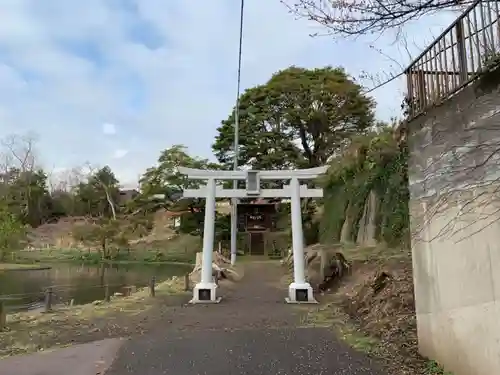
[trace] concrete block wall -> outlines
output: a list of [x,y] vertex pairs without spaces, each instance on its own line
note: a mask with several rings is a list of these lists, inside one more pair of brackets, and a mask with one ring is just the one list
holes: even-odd
[[500,375],[500,72],[497,70],[488,74],[449,100],[408,124],[410,151],[409,177],[411,198],[410,202],[415,293],[419,346],[422,354],[439,362],[456,375]]

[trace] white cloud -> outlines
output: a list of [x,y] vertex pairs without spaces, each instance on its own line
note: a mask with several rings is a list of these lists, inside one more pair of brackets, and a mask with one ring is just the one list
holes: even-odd
[[113,158],[118,159],[120,159],[124,157],[128,154],[128,150],[122,149],[116,149],[113,154]]
[[109,135],[113,135],[117,133],[116,127],[114,124],[110,123],[104,123],[102,126],[102,130],[103,134]]
[[[220,121],[226,118],[234,105],[236,84],[239,7],[237,2],[229,0],[196,1],[192,0],[64,0],[1,0],[3,21],[0,25],[0,135],[33,131],[40,135],[39,148],[46,165],[56,165],[63,159],[66,167],[81,165],[87,161],[97,165],[110,164],[124,184],[135,180],[138,174],[155,162],[161,150],[175,143],[185,144],[192,153],[211,158],[211,144]],[[390,68],[391,62],[369,47],[367,42],[310,38],[309,34],[318,29],[307,21],[294,19],[278,1],[255,0],[246,4],[242,77],[243,89],[265,82],[273,72],[293,64],[308,67],[340,64],[356,77],[362,70],[383,74],[398,68]],[[377,100],[379,117],[386,119],[398,113],[404,82],[402,78],[374,93]],[[421,45],[450,22],[451,16],[434,17],[435,25],[428,22],[410,29],[409,37]],[[387,38],[379,38],[378,45],[385,53],[400,58],[406,66],[407,59]],[[113,142],[94,131],[97,124],[102,124],[102,133],[113,134]],[[124,154],[118,157],[124,149],[135,156],[132,161]],[[421,32],[430,28],[432,32]]]

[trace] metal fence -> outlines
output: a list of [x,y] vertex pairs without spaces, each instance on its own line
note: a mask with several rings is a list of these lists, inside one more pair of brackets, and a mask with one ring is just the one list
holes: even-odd
[[414,117],[423,112],[428,108],[443,101],[456,93],[471,82],[481,73],[500,62],[500,35],[499,12],[499,0],[477,0],[424,51],[411,64],[405,71],[407,79],[407,95],[406,99],[410,118]]

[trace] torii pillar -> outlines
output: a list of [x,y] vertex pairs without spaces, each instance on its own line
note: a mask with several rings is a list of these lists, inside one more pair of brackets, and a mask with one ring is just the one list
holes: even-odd
[[[190,179],[207,180],[207,185],[198,189],[186,189],[182,195],[187,198],[206,198],[201,279],[194,288],[191,303],[217,303],[221,298],[216,296],[217,286],[212,277],[212,256],[214,243],[215,205],[216,198],[291,198],[292,237],[294,268],[294,280],[289,286],[287,303],[316,303],[311,285],[307,281],[305,275],[305,267],[301,203],[303,197],[319,198],[323,196],[323,189],[310,189],[305,185],[300,184],[300,180],[310,180],[326,172],[328,166],[299,170],[255,171],[230,171],[202,170],[179,167],[179,172],[185,175]],[[216,180],[246,180],[246,189],[224,189],[216,185]],[[289,180],[290,184],[280,189],[260,189],[260,179],[265,180]]]

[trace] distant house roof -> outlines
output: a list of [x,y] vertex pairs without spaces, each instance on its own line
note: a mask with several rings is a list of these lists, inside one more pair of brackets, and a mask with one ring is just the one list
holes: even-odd
[[120,190],[119,192],[119,196],[120,204],[123,204],[135,198],[139,193],[137,190],[133,189],[129,189],[125,190]]

